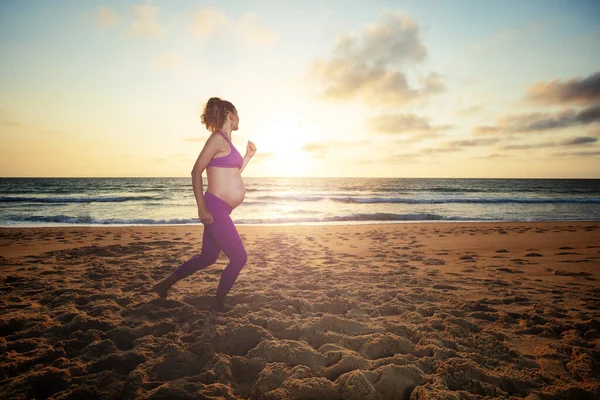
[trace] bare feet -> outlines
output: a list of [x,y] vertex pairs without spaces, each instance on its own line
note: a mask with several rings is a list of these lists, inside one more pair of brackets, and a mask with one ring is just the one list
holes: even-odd
[[223,313],[233,310],[233,307],[226,305],[222,303],[215,303],[210,309],[216,312]]
[[167,293],[170,287],[170,285],[167,286],[166,281],[162,281],[152,287],[151,291],[156,293],[161,297],[159,298],[166,299],[167,297]]
[[171,274],[171,275],[151,288],[150,291],[157,293],[161,298],[166,299],[168,290],[172,287],[171,286],[179,280],[174,274]]
[[216,312],[226,312],[230,311],[234,308],[233,307],[225,305],[224,303],[225,297],[226,296],[218,293],[215,297],[215,301],[211,309]]

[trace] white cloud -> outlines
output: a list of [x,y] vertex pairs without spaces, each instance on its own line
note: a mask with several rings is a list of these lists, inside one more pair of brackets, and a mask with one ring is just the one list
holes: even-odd
[[276,36],[275,31],[260,21],[258,14],[251,11],[247,11],[239,18],[236,24],[237,31],[245,41],[255,45],[265,46],[272,45],[276,40]]
[[130,27],[129,32],[135,35],[151,37],[156,36],[161,36],[164,32],[163,28],[159,25],[158,20],[159,8],[153,5],[147,4],[143,4],[141,5],[134,5],[133,8],[134,20]]
[[368,103],[381,104],[402,105],[415,99],[429,96],[446,90],[441,75],[433,72],[419,78],[420,87],[411,86],[407,78],[408,70],[424,61],[427,54],[427,49],[420,37],[418,24],[403,12],[385,12],[381,13],[380,20],[365,27],[361,35],[345,34],[338,39],[329,58],[315,60],[310,73],[324,84],[324,97],[336,99],[345,99],[363,97]]
[[192,30],[197,37],[207,38],[214,34],[218,29],[227,24],[228,19],[225,13],[217,9],[204,9],[197,11],[194,15],[192,25]]
[[108,28],[112,27],[116,25],[120,22],[120,18],[115,11],[104,6],[100,6],[96,12],[96,16],[98,23],[101,28]]
[[234,35],[239,37],[247,43],[257,46],[267,46],[273,44],[277,38],[275,31],[264,23],[260,18],[258,14],[252,11],[245,11],[238,19],[230,18],[222,11],[217,8],[212,7],[202,9],[194,13],[191,27],[191,31],[198,37],[205,39],[214,35],[220,30],[227,30]]
[[369,124],[375,132],[386,134],[409,133],[426,133],[434,137],[439,136],[435,134],[448,129],[452,127],[448,125],[431,125],[429,118],[410,113],[395,113],[393,114],[384,114],[371,118]]

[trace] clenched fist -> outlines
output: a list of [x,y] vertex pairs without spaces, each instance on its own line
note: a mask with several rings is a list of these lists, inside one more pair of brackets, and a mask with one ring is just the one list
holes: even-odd
[[253,156],[254,156],[257,150],[255,145],[252,141],[248,141],[247,148],[246,156],[252,157]]

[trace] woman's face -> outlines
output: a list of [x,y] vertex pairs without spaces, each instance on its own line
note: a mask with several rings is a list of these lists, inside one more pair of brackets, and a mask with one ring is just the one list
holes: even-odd
[[239,127],[239,117],[237,113],[237,110],[233,110],[235,111],[229,113],[231,118],[232,118],[231,123],[232,130],[237,131]]

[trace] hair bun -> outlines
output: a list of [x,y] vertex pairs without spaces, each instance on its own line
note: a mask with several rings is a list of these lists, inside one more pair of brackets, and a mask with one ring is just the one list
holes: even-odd
[[222,127],[227,115],[228,111],[235,112],[235,107],[230,102],[217,97],[210,97],[206,104],[201,119],[209,131],[214,132]]

